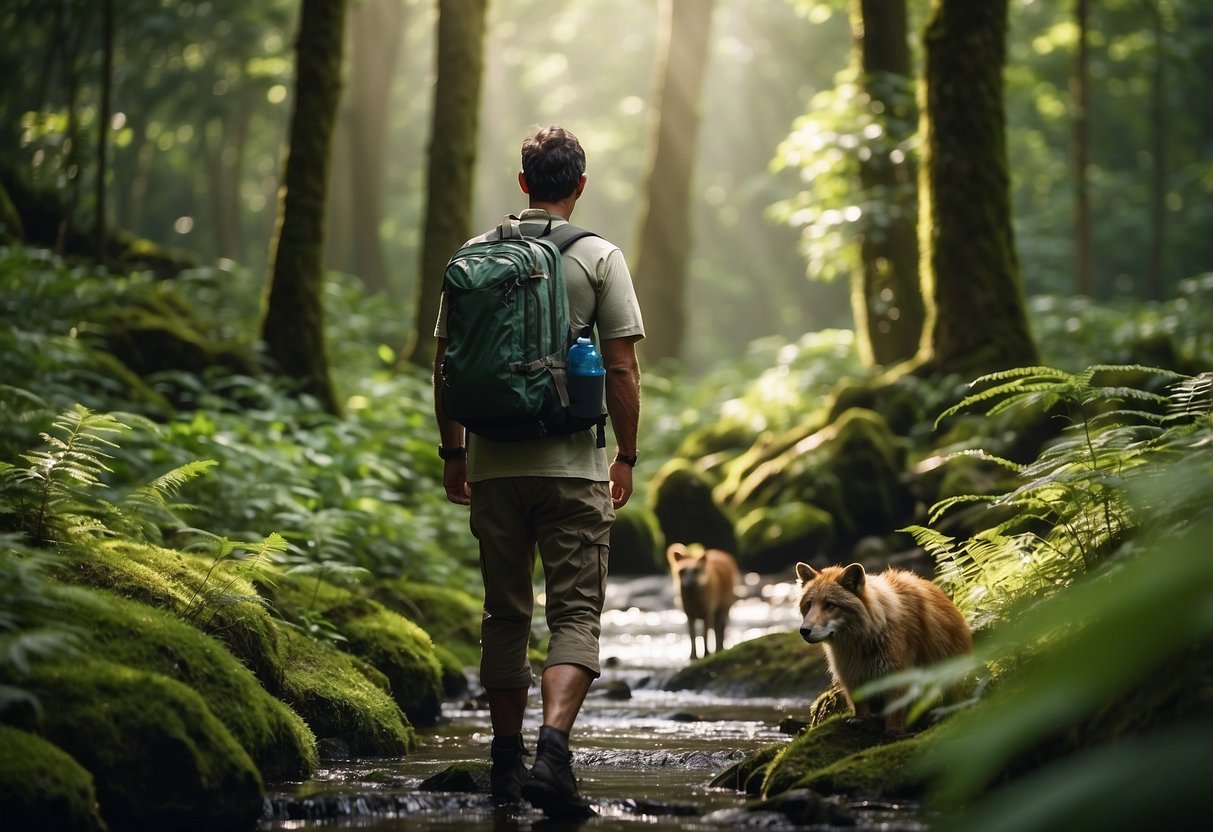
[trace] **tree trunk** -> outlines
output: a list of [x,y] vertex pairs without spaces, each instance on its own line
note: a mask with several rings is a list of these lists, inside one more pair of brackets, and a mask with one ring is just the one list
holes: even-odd
[[1164,12],[1158,1],[1147,4],[1153,18],[1154,58],[1151,85],[1151,127],[1150,238],[1149,261],[1147,268],[1147,296],[1153,300],[1163,300],[1165,290],[1166,170],[1167,114],[1165,80],[1165,57],[1163,45],[1165,34]]
[[1089,55],[1088,51],[1089,33],[1089,0],[1075,0],[1075,21],[1078,37],[1071,79],[1071,97],[1073,113],[1073,128],[1072,141],[1074,186],[1075,192],[1074,215],[1076,294],[1092,298],[1095,292],[1091,244],[1091,217],[1087,171],[1089,166]]
[[867,146],[872,154],[860,161],[860,179],[865,202],[880,204],[888,221],[880,224],[868,220],[860,237],[860,261],[852,288],[853,311],[858,340],[870,364],[885,367],[913,358],[919,349],[925,312],[919,280],[915,171],[904,145],[916,129],[916,114],[911,91],[911,62],[907,34],[906,0],[852,0],[850,13],[856,61],[863,90],[867,93],[876,122],[884,128],[884,136]]
[[437,73],[427,175],[426,218],[417,296],[415,326],[412,342],[401,352],[404,359],[424,368],[432,366],[436,345],[432,330],[437,317],[444,268],[453,252],[471,236],[470,221],[478,132],[478,114],[482,79],[486,0],[440,0],[437,51]]
[[107,227],[106,223],[107,203],[106,199],[109,138],[111,115],[115,29],[115,12],[113,0],[104,0],[102,8],[102,67],[98,123],[96,176],[95,183],[95,199],[94,258],[97,263],[104,263],[106,258]]
[[346,0],[303,0],[297,44],[295,105],[291,120],[275,240],[272,246],[272,264],[261,334],[280,372],[299,381],[303,392],[314,396],[326,411],[336,414],[340,411],[329,374],[324,336],[322,255],[327,177],[333,127],[340,95],[342,44]]
[[367,291],[378,292],[388,289],[388,271],[380,235],[382,219],[383,188],[390,96],[405,29],[405,7],[402,0],[371,0],[357,4],[351,11],[352,44],[351,67],[351,178],[354,191],[352,218],[354,270],[360,276]]
[[928,305],[923,347],[920,356],[934,372],[971,376],[1036,362],[1036,351],[1028,326],[1018,268],[1011,217],[1002,71],[1005,58],[1008,0],[933,0],[932,15],[924,36],[926,62],[922,119],[923,157],[920,179],[920,242],[923,255],[923,286]]
[[641,346],[648,361],[676,360],[680,356],[686,324],[685,294],[687,263],[691,242],[691,182],[699,129],[701,89],[709,57],[709,36],[714,0],[666,0],[664,11],[664,31],[657,71],[657,87],[650,111],[649,157],[646,169],[645,198],[641,205],[639,241],[634,272],[640,304],[654,322]]

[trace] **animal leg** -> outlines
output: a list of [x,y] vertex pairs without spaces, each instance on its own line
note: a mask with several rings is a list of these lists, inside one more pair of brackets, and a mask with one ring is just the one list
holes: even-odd
[[[697,640],[696,631],[696,624],[695,619],[688,617],[688,629],[691,646],[690,659],[694,660],[698,658]],[[704,639],[705,653],[706,656],[707,644],[706,626]]]

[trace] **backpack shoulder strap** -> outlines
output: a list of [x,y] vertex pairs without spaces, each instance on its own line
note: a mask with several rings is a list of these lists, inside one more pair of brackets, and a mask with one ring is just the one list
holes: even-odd
[[563,254],[574,242],[585,237],[594,236],[600,236],[594,232],[583,229],[569,223],[565,223],[559,226],[552,228],[543,235],[556,244]]

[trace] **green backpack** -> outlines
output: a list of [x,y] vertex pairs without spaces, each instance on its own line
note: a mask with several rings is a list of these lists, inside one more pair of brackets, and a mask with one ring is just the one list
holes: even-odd
[[588,334],[592,324],[581,333],[571,332],[562,255],[573,242],[594,233],[566,224],[553,228],[550,220],[539,236],[525,236],[517,217],[507,216],[498,229],[498,238],[472,243],[455,252],[444,271],[443,286],[447,307],[447,345],[441,370],[445,413],[471,433],[495,440],[523,440],[577,432],[597,426],[599,447],[605,446],[605,414],[592,419],[572,415],[566,380],[568,349],[579,334]]

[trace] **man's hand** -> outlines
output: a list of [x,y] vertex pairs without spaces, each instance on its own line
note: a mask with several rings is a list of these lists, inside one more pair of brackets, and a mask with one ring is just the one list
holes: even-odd
[[470,505],[470,490],[467,480],[467,459],[463,458],[449,460],[444,463],[443,483],[448,501],[462,505]]
[[610,488],[613,505],[616,510],[620,509],[628,502],[633,490],[633,467],[623,462],[613,461],[609,470]]

